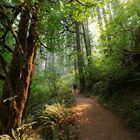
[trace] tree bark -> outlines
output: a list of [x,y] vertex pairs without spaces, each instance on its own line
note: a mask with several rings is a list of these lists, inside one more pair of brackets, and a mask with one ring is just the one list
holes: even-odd
[[84,65],[84,61],[83,54],[80,42],[80,35],[79,22],[76,21],[75,23],[76,37],[76,41],[77,55],[77,59],[78,63],[77,61],[78,65],[79,79],[80,87],[80,91],[81,93],[84,92],[85,88],[85,80]]
[[[88,61],[88,67],[91,68],[92,66],[91,52],[91,45],[89,32],[88,25],[88,23],[85,24],[87,25],[82,24],[83,34],[85,46],[87,59]],[[87,20],[86,22],[88,22]]]
[[[0,116],[0,123],[4,120],[3,124],[0,129],[2,130],[2,133],[6,133],[11,135],[11,128],[15,129],[21,125],[22,121],[25,111],[29,95],[29,91],[32,75],[33,66],[37,48],[38,44],[39,32],[38,34],[39,24],[39,3],[35,1],[33,8],[29,10],[28,6],[26,2],[23,2],[22,5],[21,10],[21,14],[17,34],[11,27],[11,31],[15,39],[16,43],[8,75],[9,79],[7,82],[6,80],[3,88],[3,92],[1,104],[2,107],[9,109],[9,112],[13,112],[9,114],[9,119],[8,123],[5,118],[6,118],[6,115]],[[9,101],[4,101],[11,97],[14,97]],[[4,130],[2,129],[5,128]]]
[[93,65],[92,58],[91,54],[92,56],[91,51],[91,45],[89,32],[88,25],[88,21],[86,21],[85,25],[83,22],[82,27],[84,40],[86,52],[87,61],[88,65],[87,72],[87,80],[89,80],[85,83],[87,83],[86,88],[88,91],[93,88],[90,87],[92,87],[93,79]]

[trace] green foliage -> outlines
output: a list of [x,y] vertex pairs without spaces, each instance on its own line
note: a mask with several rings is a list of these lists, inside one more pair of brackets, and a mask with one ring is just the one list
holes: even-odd
[[73,135],[74,131],[74,113],[69,109],[65,107],[65,105],[57,103],[58,104],[47,105],[46,103],[44,110],[37,111],[37,112],[34,117],[35,121],[37,121],[39,126],[42,127],[42,134],[44,138],[44,139],[49,140],[54,140],[52,139],[59,140],[66,140],[70,138]]
[[[101,19],[107,27],[101,27],[100,36],[96,49],[93,53],[95,57],[93,58],[94,64],[95,77],[100,80],[95,83],[93,87],[94,91],[94,95],[99,95],[103,101],[105,105],[115,112],[123,116],[127,121],[129,126],[134,128],[140,130],[140,110],[139,112],[140,106],[140,98],[139,94],[140,75],[139,77],[140,69],[140,46],[138,42],[140,36],[139,31],[140,9],[138,5],[140,5],[140,1],[136,0],[132,1],[111,1],[105,1],[105,5],[108,3],[110,4],[110,10],[108,7],[106,10],[106,14],[102,15]],[[108,21],[103,21],[105,17]],[[95,74],[97,70],[99,73]],[[101,6],[102,9],[104,6]],[[101,24],[98,26],[102,26]]]
[[37,75],[35,75],[32,81],[31,92],[29,105],[28,103],[27,113],[28,112],[32,113],[33,112],[38,108],[38,109],[43,107],[46,103],[50,104],[57,103],[63,103],[68,106],[70,106],[74,103],[74,99],[71,94],[71,90],[73,81],[73,77],[72,74],[69,74],[59,79],[54,79],[54,75],[52,75],[52,73],[44,71],[45,72],[40,73]]
[[140,130],[140,105],[140,101],[139,97],[138,99],[132,99],[132,97],[135,98],[131,95],[129,95],[133,97],[124,96],[116,95],[110,98],[102,98],[102,102],[103,102],[105,106],[112,110],[113,112],[117,113],[123,117],[124,119],[125,117],[128,126],[137,130]]
[[[61,140],[66,140],[70,137],[74,135],[74,128],[75,130],[74,123],[74,113],[69,109],[73,104],[75,100],[74,99],[71,94],[71,86],[73,79],[72,73],[64,76],[60,78],[61,79],[57,78],[54,79],[54,75],[52,73],[44,71],[44,72],[38,74],[34,76],[32,83],[32,88],[30,97],[30,101],[28,105],[27,110],[26,122],[28,123],[33,122],[38,122],[33,125],[33,129],[41,129],[39,133],[41,133],[44,140],[45,139],[51,140],[56,139]],[[56,89],[53,87],[54,86],[56,86]],[[54,84],[55,81],[55,85]]]
[[85,20],[86,18],[90,16],[94,9],[97,5],[97,2],[96,1],[88,0],[89,1],[85,0],[81,1],[83,2],[73,1],[69,3],[64,4],[65,12],[65,17],[69,17],[71,13],[71,18],[76,21],[80,21],[80,22]]
[[[135,77],[135,73],[139,73],[139,62],[133,57],[137,54],[139,54],[139,49],[138,45],[136,48],[135,40],[136,35],[135,37],[136,30],[138,30],[139,24],[139,17],[134,9],[138,6],[135,5],[139,4],[139,2],[133,1],[123,2],[117,1],[113,1],[109,4],[111,4],[112,12],[112,18],[107,18],[107,27],[102,31],[101,32],[101,36],[99,39],[99,44],[97,48],[98,51],[95,52],[95,54],[100,53],[99,57],[98,54],[93,60],[95,63],[95,69],[96,71],[100,71],[100,73],[101,74],[97,75],[97,78],[101,77],[102,79],[101,80],[106,82],[107,84],[108,82],[108,88],[112,87],[112,89],[116,86],[115,90],[120,88],[120,85],[123,89],[123,86],[128,85],[128,83],[132,83],[129,81],[134,81]],[[108,11],[111,9],[107,9]],[[106,16],[108,15],[104,15],[102,16]],[[136,56],[139,57],[139,55]]]
[[72,86],[74,82],[75,84],[75,76],[73,71],[72,73],[68,73],[68,74],[62,76],[58,81],[58,88],[59,86],[58,92],[61,93],[66,93],[67,91],[71,92]]
[[57,90],[55,89],[57,88],[56,85],[57,79],[55,78],[57,78],[55,73],[47,71],[42,71],[42,72],[34,76],[32,83],[32,91],[33,93],[40,92],[42,94],[46,94],[44,93],[51,94],[56,94]]
[[[132,127],[139,128],[140,122],[139,120],[140,116],[140,105],[139,100],[131,100],[128,98],[123,96],[128,87],[132,88],[140,86],[140,46],[135,43],[139,41],[139,32],[140,24],[139,26],[140,14],[140,1],[138,0],[129,1],[113,0],[98,1],[88,0],[75,1],[75,0],[68,2],[66,0],[54,2],[39,0],[41,6],[40,17],[40,31],[41,57],[45,60],[47,70],[36,74],[33,78],[31,88],[31,93],[27,110],[28,117],[26,119],[30,121],[36,120],[38,124],[44,129],[47,139],[67,139],[73,132],[73,121],[74,117],[72,112],[66,107],[70,107],[74,103],[74,99],[71,95],[71,91],[72,85],[76,82],[74,73],[70,73],[74,70],[75,56],[75,35],[71,34],[75,32],[74,24],[76,20],[80,24],[88,17],[93,18],[93,15],[99,15],[94,13],[98,3],[102,10],[101,21],[96,21],[104,24],[99,24],[100,28],[100,38],[92,50],[91,61],[93,62],[93,66],[91,70],[88,69],[87,62],[85,62],[83,76],[87,78],[86,85],[87,87],[89,86],[94,95],[101,95],[109,107],[114,109],[124,116],[130,116],[127,120]],[[10,19],[13,25],[13,29],[17,31],[19,19],[13,13],[13,8],[5,8],[1,13],[7,16],[1,19],[3,23],[0,23],[0,38],[4,35],[6,28],[3,24],[6,18]],[[14,51],[15,43],[14,39],[10,32],[8,32],[4,41]],[[9,70],[9,64],[12,57],[12,53],[10,53],[5,49],[1,53],[7,62],[6,69]],[[0,2],[0,4],[9,4],[16,9],[20,3],[18,0],[12,0],[10,1]],[[85,61],[86,52],[82,35],[80,35],[82,49],[81,53],[84,57]],[[31,0],[27,2],[29,10],[34,5],[35,0]],[[87,77],[88,77],[89,70],[92,74],[90,83]],[[12,131],[15,138],[19,136],[19,133]],[[1,93],[3,82],[0,82],[0,93]],[[111,5],[110,10],[107,6],[107,4]],[[105,13],[103,13],[103,8],[105,8]],[[81,28],[80,33],[82,33]],[[81,25],[79,25],[80,29]]]

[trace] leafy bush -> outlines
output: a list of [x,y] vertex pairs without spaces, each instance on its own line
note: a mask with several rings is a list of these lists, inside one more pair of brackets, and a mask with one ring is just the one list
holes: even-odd
[[34,117],[35,121],[39,122],[38,123],[38,125],[40,125],[42,129],[42,134],[44,138],[45,136],[45,140],[64,140],[68,140],[71,136],[75,135],[73,134],[74,132],[74,113],[68,108],[63,104],[55,103],[57,104],[50,105],[46,105],[44,109],[37,112]]

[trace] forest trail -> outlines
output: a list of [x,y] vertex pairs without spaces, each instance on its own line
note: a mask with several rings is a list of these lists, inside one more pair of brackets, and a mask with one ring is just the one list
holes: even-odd
[[93,99],[87,98],[81,95],[78,95],[76,98],[76,105],[77,106],[73,107],[73,111],[76,112],[77,118],[76,116],[77,120],[76,119],[77,126],[78,140],[139,140],[140,138],[137,137],[136,134],[129,129],[125,127],[123,120],[122,120],[117,116],[113,113],[106,109],[95,100],[97,99]]

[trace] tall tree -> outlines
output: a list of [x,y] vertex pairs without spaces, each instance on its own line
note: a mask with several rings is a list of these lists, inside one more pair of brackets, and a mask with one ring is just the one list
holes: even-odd
[[[9,110],[10,114],[8,114],[4,113],[4,114],[0,116],[0,122],[1,124],[0,129],[3,134],[6,133],[11,134],[11,130],[12,128],[16,128],[20,125],[24,115],[27,103],[29,93],[29,89],[31,80],[34,61],[36,55],[36,51],[38,46],[39,32],[39,17],[40,5],[38,1],[36,0],[32,5],[27,1],[26,0],[18,4],[20,8],[19,10],[20,16],[17,31],[14,29],[8,17],[4,18],[2,21],[3,26],[5,26],[13,36],[15,40],[15,46],[12,58],[10,65],[9,71],[5,70],[5,77],[7,77],[5,81],[3,89],[3,93],[1,103],[1,108]],[[6,6],[2,3],[0,3],[3,9],[3,13],[0,13],[3,14],[7,14],[5,13],[4,13],[6,10]],[[1,61],[2,63],[2,58]]]
[[88,79],[87,84],[87,90],[90,90],[93,82],[94,77],[93,79],[93,69],[92,54],[91,40],[90,37],[89,28],[88,17],[86,20],[82,25],[83,35],[85,47],[86,52],[87,64],[88,64],[87,67],[88,65],[87,70],[87,74],[88,72],[87,77],[87,81]]
[[84,62],[83,53],[80,42],[80,35],[79,22],[76,21],[75,23],[75,27],[76,33],[75,32],[76,36],[76,43],[77,53],[77,57],[78,69],[79,75],[80,89],[81,92],[84,92],[85,88],[85,79],[84,66]]

